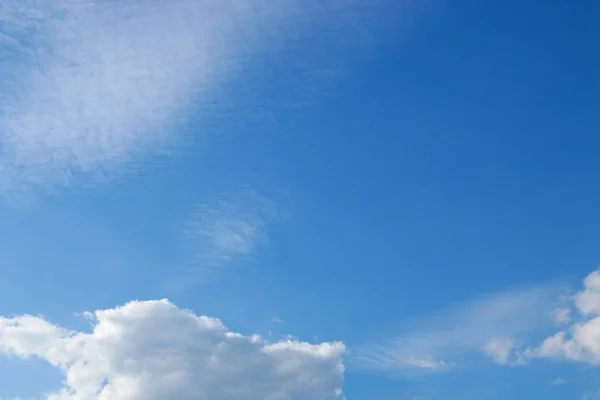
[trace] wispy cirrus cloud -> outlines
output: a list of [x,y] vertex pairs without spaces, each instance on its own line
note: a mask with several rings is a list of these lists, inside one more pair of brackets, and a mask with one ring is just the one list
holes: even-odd
[[80,176],[89,178],[136,170],[141,159],[171,151],[186,135],[173,127],[194,108],[194,116],[209,111],[222,85],[243,68],[244,60],[269,49],[282,49],[303,38],[315,38],[329,55],[336,48],[340,49],[339,64],[357,52],[359,42],[372,37],[368,30],[378,25],[371,22],[373,15],[397,15],[386,11],[412,8],[412,2],[400,1],[391,7],[392,2],[335,1],[330,2],[286,0],[277,1],[255,0],[140,0],[124,2],[91,0],[62,0],[47,2],[32,0],[5,0],[0,5],[0,173],[0,192],[25,186],[53,186],[68,185]]
[[415,369],[436,372],[450,370],[469,357],[484,353],[500,363],[507,364],[516,360],[516,344],[519,338],[526,337],[552,324],[551,312],[556,304],[560,289],[552,284],[533,288],[506,292],[471,300],[439,312],[435,316],[412,324],[410,328],[388,340],[380,340],[355,349],[355,362],[358,367],[368,370],[386,372],[404,372]]
[[436,372],[445,370],[449,368],[449,365],[444,361],[436,361],[424,359],[419,359],[411,357],[406,361],[408,365],[418,368],[432,371]]
[[[478,350],[499,365],[526,365],[537,359],[550,359],[581,363],[594,366],[600,365],[600,270],[596,270],[584,278],[582,289],[570,297],[565,295],[568,291],[557,286],[542,286],[529,290],[510,292],[475,301],[451,310],[428,322],[429,328],[421,328],[383,344],[366,346],[358,356],[364,367],[382,370],[400,370],[409,366],[435,370],[433,360],[439,363],[449,358],[454,359],[474,350]],[[410,362],[415,359],[431,361],[426,363]],[[553,384],[564,384],[564,380],[558,378]],[[563,327],[555,333],[556,325]]]
[[554,385],[563,385],[567,383],[568,382],[564,379],[559,377],[552,381],[553,386]]
[[250,260],[256,255],[260,247],[268,243],[268,224],[278,220],[280,213],[278,204],[248,188],[233,195],[221,197],[216,200],[202,202],[197,205],[182,229],[182,238],[185,243],[186,252],[190,255],[189,260],[184,267],[179,269],[177,275],[173,277],[172,283],[177,286],[194,284],[205,279],[217,270],[238,263]]
[[177,140],[171,129],[182,109],[218,83],[218,78],[227,75],[227,65],[244,45],[240,36],[248,33],[266,18],[263,11],[247,8],[247,2],[203,2],[179,0],[169,2],[151,1],[122,2],[70,1],[45,2],[10,0],[1,4],[0,17],[4,39],[3,54],[8,54],[2,68],[5,77],[2,83],[0,126],[1,141],[0,170],[4,187],[24,182],[36,184],[65,184],[78,174],[112,173],[143,155],[160,153]]

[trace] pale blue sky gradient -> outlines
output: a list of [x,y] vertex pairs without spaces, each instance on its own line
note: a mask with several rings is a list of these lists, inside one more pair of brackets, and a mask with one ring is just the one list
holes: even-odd
[[[119,9],[112,3],[68,1],[40,7],[31,1],[7,0],[0,13],[0,316],[31,314],[77,331],[89,331],[89,323],[77,313],[117,307],[130,301],[169,298],[176,306],[221,319],[228,328],[246,335],[259,334],[271,343],[291,336],[310,343],[341,341],[346,345],[343,391],[348,400],[583,399],[600,391],[597,353],[545,353],[543,339],[593,320],[572,297],[578,292],[597,293],[581,281],[599,265],[600,221],[600,5],[593,1],[376,1],[366,5],[351,1],[299,2],[284,0],[268,7],[263,1],[224,2],[209,10],[204,1],[178,0],[170,6],[151,0],[131,2]],[[43,361],[0,357],[0,398],[38,398],[61,387],[62,375]],[[563,327],[551,317],[560,308],[571,309],[572,317]],[[490,341],[511,339],[505,353],[488,352]]]

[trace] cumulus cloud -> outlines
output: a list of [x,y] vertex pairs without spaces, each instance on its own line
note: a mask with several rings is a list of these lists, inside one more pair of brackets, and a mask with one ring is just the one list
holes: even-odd
[[584,315],[593,316],[600,315],[600,270],[596,270],[588,275],[583,282],[583,290],[576,294],[574,301],[576,308]]
[[294,341],[268,343],[257,336],[246,336],[230,331],[217,319],[196,315],[190,311],[180,309],[167,300],[132,302],[117,308],[97,311],[89,316],[94,326],[91,332],[76,332],[55,325],[39,317],[25,315],[0,319],[0,351],[25,358],[39,357],[64,373],[63,387],[51,394],[46,395],[47,400],[167,400],[204,399],[225,400],[333,400],[340,397],[344,368],[342,361],[344,345],[336,342],[316,344]]
[[[558,288],[554,286],[541,286],[530,289],[505,292],[472,300],[440,312],[436,316],[413,324],[411,329],[391,339],[373,343],[362,346],[357,350],[355,360],[360,367],[370,370],[389,371],[404,371],[411,368],[416,368],[434,371],[444,370],[470,354],[484,353],[502,363],[510,363],[515,350],[513,338],[530,335],[546,325],[551,324],[551,311],[555,306]],[[429,360],[429,362],[415,362],[415,360]]]
[[569,325],[564,329],[546,338],[537,348],[528,348],[525,354],[530,358],[554,358],[586,363],[594,365],[600,365],[600,270],[596,270],[588,275],[583,282],[583,289],[573,297],[574,306],[579,315],[577,320]]
[[0,5],[0,169],[0,189],[4,192],[23,183],[38,185],[65,185],[82,175],[88,179],[135,169],[136,162],[148,156],[164,153],[182,140],[181,131],[172,129],[193,107],[195,116],[204,111],[213,101],[222,84],[243,68],[244,60],[278,45],[286,46],[306,32],[312,35],[336,31],[337,27],[344,26],[356,34],[348,42],[365,35],[359,31],[366,8],[355,1],[327,2],[286,0],[276,1],[254,0],[142,0],[125,2],[90,0],[3,0]]

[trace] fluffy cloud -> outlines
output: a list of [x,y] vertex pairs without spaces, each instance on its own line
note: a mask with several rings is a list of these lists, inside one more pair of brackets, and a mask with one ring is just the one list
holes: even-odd
[[575,305],[580,312],[585,315],[592,316],[600,315],[600,269],[591,273],[585,278],[583,283],[584,289],[577,294],[574,299]]
[[229,331],[220,320],[197,315],[178,308],[167,300],[129,303],[121,307],[98,311],[88,316],[93,325],[91,332],[74,332],[55,325],[41,318],[27,315],[0,319],[0,348],[3,352],[25,358],[32,356],[42,358],[60,370],[65,375],[64,388],[46,397],[50,400],[179,400],[204,398],[215,400],[333,400],[340,397],[344,369],[341,357],[345,347],[340,343],[323,343],[315,345],[296,341],[267,343],[257,336],[245,336]]
[[600,365],[600,269],[589,274],[583,281],[583,289],[573,297],[573,303],[578,315],[574,322],[567,326],[562,330],[546,338],[538,347],[527,349],[523,354],[528,358],[553,358],[586,363],[594,365]]

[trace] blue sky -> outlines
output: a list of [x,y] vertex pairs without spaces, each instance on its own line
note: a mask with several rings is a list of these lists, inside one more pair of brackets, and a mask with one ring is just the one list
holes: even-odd
[[141,0],[128,2],[7,0],[0,9],[0,398],[67,400],[208,399],[334,400],[573,399],[600,399],[600,266],[600,156],[600,51],[597,2],[443,1],[277,1]]

